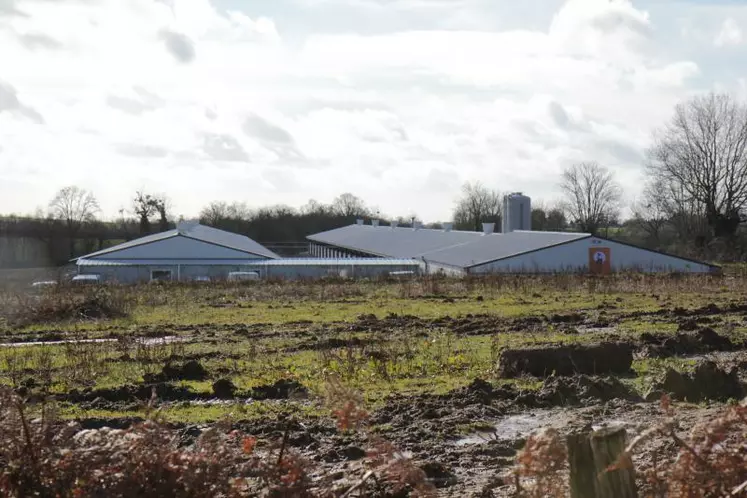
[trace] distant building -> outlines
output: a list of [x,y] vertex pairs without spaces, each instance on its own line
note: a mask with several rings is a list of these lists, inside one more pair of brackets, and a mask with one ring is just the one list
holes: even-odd
[[252,278],[269,278],[290,279],[332,277],[355,278],[365,277],[370,278],[392,274],[416,274],[420,272],[420,263],[411,259],[394,259],[368,258],[339,260],[334,258],[316,259],[284,259],[248,237],[201,225],[195,222],[179,223],[176,229],[144,237],[86,255],[76,259],[77,270],[79,275],[99,275],[102,281],[124,283],[131,283],[155,281],[195,281]]
[[280,256],[247,237],[201,225],[195,222],[183,222],[178,225],[176,229],[140,238],[80,257],[76,261],[79,273],[84,274],[98,273],[104,280],[125,283],[156,280],[179,281],[189,281],[199,277],[218,278],[226,277],[231,272],[245,271],[246,266],[259,261],[276,259]]
[[[680,272],[707,273],[719,271],[719,267],[703,262],[666,254],[584,233],[562,232],[542,232],[514,229],[515,224],[527,224],[521,211],[508,226],[512,228],[506,233],[494,233],[494,224],[484,224],[484,232],[454,231],[449,223],[442,230],[391,226],[356,224],[308,236],[309,252],[316,256],[355,257],[409,258],[420,260],[426,273],[444,273],[456,275],[492,273],[530,273],[583,272],[606,273],[630,270],[649,272]],[[523,203],[524,199],[518,197],[510,200],[515,203]]]

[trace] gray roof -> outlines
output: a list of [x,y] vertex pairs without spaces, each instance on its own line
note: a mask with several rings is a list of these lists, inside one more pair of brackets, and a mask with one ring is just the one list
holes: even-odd
[[434,251],[420,255],[427,260],[446,264],[451,266],[467,268],[492,262],[581,239],[591,237],[587,233],[523,231],[515,231],[505,234],[499,234],[487,235],[471,242]]
[[394,228],[388,227],[354,224],[307,237],[309,240],[383,257],[410,258],[429,252],[475,240],[484,236],[479,232],[455,231],[446,232],[442,230],[405,228],[401,227]]
[[80,258],[92,258],[117,252],[124,249],[135,247],[175,237],[184,237],[215,245],[220,246],[254,255],[275,259],[280,257],[278,255],[248,237],[214,228],[192,223],[181,225],[177,228],[160,233],[146,236],[123,243],[106,249],[83,256]]
[[499,260],[580,239],[590,237],[587,233],[522,231],[516,231],[505,234],[499,233],[485,234],[481,232],[451,231],[428,229],[396,228],[356,224],[309,236],[309,240],[333,246],[384,257],[409,258],[419,258],[456,267],[465,268]]

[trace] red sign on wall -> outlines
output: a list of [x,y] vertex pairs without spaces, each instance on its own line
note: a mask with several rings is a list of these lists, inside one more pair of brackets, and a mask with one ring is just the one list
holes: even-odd
[[609,248],[605,247],[593,247],[589,249],[589,268],[592,273],[601,274],[607,274],[611,273],[611,253]]

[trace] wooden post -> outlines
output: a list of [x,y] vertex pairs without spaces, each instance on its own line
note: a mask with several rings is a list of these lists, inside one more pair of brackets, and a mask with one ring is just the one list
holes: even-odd
[[569,436],[567,440],[570,471],[571,498],[637,498],[634,468],[621,468],[609,471],[607,469],[618,461],[625,448],[626,431],[621,428],[607,428],[592,433],[578,434]]

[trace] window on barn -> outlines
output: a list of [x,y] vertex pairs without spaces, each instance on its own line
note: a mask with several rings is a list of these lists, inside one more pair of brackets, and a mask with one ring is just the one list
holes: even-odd
[[172,280],[172,270],[151,270],[151,281],[168,281]]

